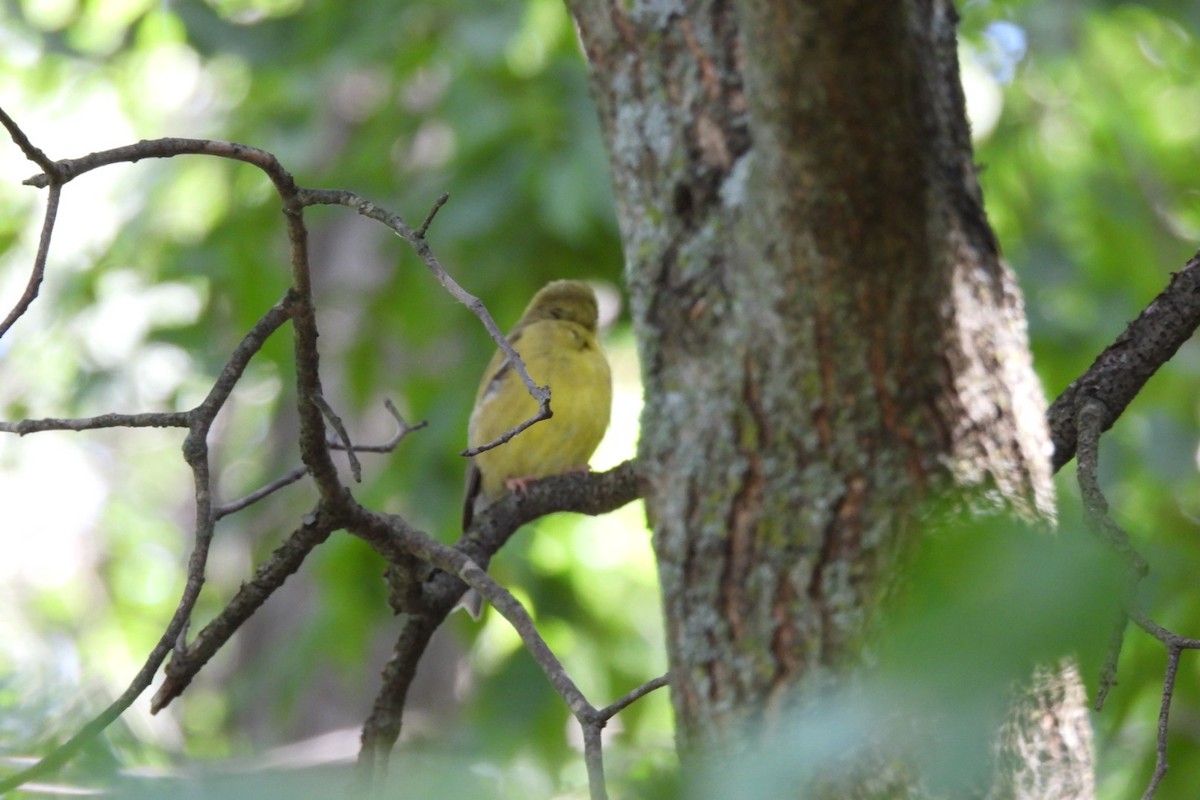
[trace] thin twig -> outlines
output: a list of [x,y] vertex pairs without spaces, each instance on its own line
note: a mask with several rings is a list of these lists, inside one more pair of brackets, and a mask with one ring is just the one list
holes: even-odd
[[669,685],[669,675],[664,674],[647,682],[632,690],[598,712],[598,717],[604,720],[610,719],[630,705],[648,694],[658,689]]
[[0,339],[27,310],[38,295],[44,275],[52,234],[57,217],[61,193],[61,184],[53,181],[49,187],[46,210],[33,267],[27,284],[21,296],[8,315],[0,324]]
[[438,211],[442,208],[448,200],[450,195],[447,191],[439,197],[431,208],[426,217],[414,234],[419,238],[424,239],[431,224]]
[[1135,609],[1130,615],[1132,621],[1150,635],[1164,644],[1167,649],[1176,648],[1183,650],[1200,650],[1200,639],[1182,636],[1165,628],[1145,615],[1139,610]]
[[0,432],[15,433],[22,436],[32,433],[46,431],[80,431],[118,427],[127,427],[131,428],[152,427],[160,428],[173,427],[187,428],[191,422],[190,412],[149,412],[137,414],[124,414],[112,413],[86,418],[58,418],[28,419],[15,422],[0,422]]
[[1128,534],[1108,515],[1109,507],[1098,482],[1100,435],[1107,425],[1109,411],[1103,403],[1093,398],[1083,397],[1074,418],[1079,428],[1077,435],[1077,479],[1089,527],[1107,547],[1121,555],[1126,563],[1126,586],[1121,611],[1114,623],[1104,663],[1102,667],[1094,707],[1097,711],[1101,710],[1110,691],[1117,682],[1119,656],[1122,648],[1129,615],[1136,606],[1137,588],[1146,571],[1146,561],[1133,547]]
[[252,358],[257,354],[270,336],[296,314],[297,300],[294,294],[289,291],[259,318],[234,349],[225,363],[205,398],[190,414],[211,422],[229,398]]
[[465,449],[458,454],[465,457],[472,457],[501,445],[507,442],[525,430],[538,422],[548,419],[553,415],[549,405],[549,387],[539,387],[546,390],[546,395],[544,399],[539,401],[539,409],[533,416],[523,421],[518,425],[503,432],[492,441],[473,447]]
[[307,467],[297,467],[285,475],[269,483],[255,491],[239,499],[217,507],[214,512],[216,519],[218,520],[242,510],[275,492],[303,478],[307,473]]
[[351,440],[343,422],[322,395],[314,394],[312,399],[343,442],[342,448],[347,454],[353,478],[358,483],[362,483],[362,472],[361,465],[355,453],[356,449]]
[[1108,514],[1109,508],[1098,481],[1100,435],[1107,425],[1108,410],[1103,403],[1093,398],[1081,398],[1080,406],[1074,417],[1079,428],[1077,436],[1077,478],[1089,527],[1106,546],[1121,555],[1126,563],[1126,588],[1121,611],[1114,623],[1104,663],[1102,667],[1094,707],[1097,711],[1101,710],[1111,689],[1117,682],[1119,658],[1129,615],[1136,605],[1137,587],[1146,571],[1146,561],[1133,547],[1128,535]]
[[1168,651],[1168,656],[1158,722],[1155,767],[1149,784],[1143,795],[1143,800],[1152,800],[1160,784],[1168,769],[1167,750],[1169,714],[1179,662],[1181,650],[1172,646]]
[[11,137],[28,159],[36,164],[48,174],[54,174],[57,164],[40,149],[35,147],[17,123],[0,107],[0,122],[8,131]]
[[[413,424],[408,423],[396,408],[390,399],[385,399],[384,404],[388,411],[398,423],[398,428],[395,434],[385,442],[377,445],[353,445],[353,451],[361,453],[390,453],[410,434],[428,426],[428,420]],[[332,440],[328,445],[333,449],[338,450],[343,449],[342,444]]]
[[1102,711],[1108,695],[1112,688],[1118,684],[1118,666],[1126,631],[1128,627],[1129,615],[1126,609],[1130,606],[1128,600],[1117,614],[1112,626],[1106,657],[1101,669],[1096,698],[1093,704],[1093,709],[1098,712]]

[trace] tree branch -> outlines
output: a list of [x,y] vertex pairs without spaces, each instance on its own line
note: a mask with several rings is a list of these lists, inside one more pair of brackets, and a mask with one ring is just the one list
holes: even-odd
[[119,427],[137,428],[142,427],[188,427],[191,423],[191,412],[149,412],[137,414],[126,414],[112,413],[86,418],[58,418],[28,419],[15,422],[0,421],[0,431],[14,433],[23,436],[31,433],[54,430],[79,431]]
[[12,139],[22,151],[29,160],[33,162],[49,175],[55,175],[59,172],[57,164],[31,142],[17,123],[0,107],[0,122],[8,131]]
[[1097,357],[1087,371],[1068,386],[1050,406],[1047,417],[1054,449],[1052,468],[1057,471],[1074,457],[1077,443],[1078,424],[1075,418],[1081,401],[1089,397],[1100,401],[1107,410],[1101,429],[1107,431],[1159,367],[1171,358],[1182,344],[1190,338],[1200,324],[1200,253],[1192,257],[1181,271],[1173,274],[1168,286],[1131,322],[1117,339]]
[[[272,153],[257,148],[228,141],[201,139],[175,138],[159,138],[89,154],[79,158],[54,161],[54,178],[64,184],[85,173],[101,167],[124,162],[135,162],[149,158],[169,158],[181,155],[205,155],[240,161],[257,167],[264,172],[284,198],[293,196],[296,191],[294,180]],[[26,185],[44,189],[53,181],[49,170],[22,181]]]
[[53,182],[50,187],[42,230],[40,235],[38,248],[31,273],[25,289],[11,311],[0,324],[0,339],[27,310],[38,295],[43,278],[52,234],[57,216],[61,193],[61,183]]
[[1123,612],[1115,623],[1105,661],[1101,670],[1100,681],[1094,708],[1100,711],[1112,687],[1116,685],[1118,661],[1128,620],[1132,619],[1145,631],[1163,643],[1167,651],[1167,666],[1160,708],[1155,768],[1142,800],[1151,800],[1168,769],[1167,754],[1168,720],[1180,655],[1183,649],[1200,649],[1200,640],[1183,637],[1164,628],[1146,616],[1140,609],[1137,596],[1139,583],[1148,571],[1148,562],[1133,546],[1128,534],[1110,517],[1108,501],[1104,496],[1098,480],[1100,435],[1114,417],[1101,401],[1086,395],[1080,395],[1074,417],[1077,428],[1077,477],[1089,526],[1101,541],[1126,562],[1126,583]]
[[196,637],[190,645],[176,649],[165,671],[166,677],[151,701],[151,713],[156,714],[184,691],[194,677],[253,613],[299,568],[309,553],[339,527],[336,519],[321,509],[314,513],[276,549],[270,558],[256,569],[254,577],[242,585],[226,606]]
[[279,490],[298,481],[306,475],[308,471],[306,467],[301,466],[293,469],[283,476],[263,486],[238,500],[219,506],[214,510],[215,517],[219,520],[224,517],[238,512],[261,500]]
[[425,236],[432,219],[449,197],[445,194],[439,197],[420,228],[413,230],[401,217],[378,206],[364,197],[353,192],[341,190],[300,189],[298,200],[303,205],[342,205],[352,209],[361,215],[385,225],[411,245],[431,273],[446,290],[477,317],[518,374],[530,395],[539,405],[538,411],[531,417],[491,442],[464,451],[459,455],[472,456],[501,445],[532,425],[549,418],[553,414],[550,405],[551,394],[548,386],[540,386],[531,378],[522,359],[502,333],[482,301],[462,288],[447,272],[431,249]]
[[[354,504],[348,510],[347,527],[389,557],[399,548],[476,590],[492,604],[512,626],[551,685],[564,701],[582,728],[591,800],[604,800],[608,798],[603,769],[601,730],[611,716],[649,692],[667,683],[665,677],[652,680],[600,711],[590,703],[541,636],[527,610],[508,590],[498,584],[458,546],[448,547],[413,529],[400,517],[376,514]],[[402,705],[380,704],[379,699],[364,731],[360,762],[376,777],[381,777],[386,768],[386,756],[395,740],[390,733],[372,727],[371,722],[377,715],[394,725],[395,736],[399,735],[400,711],[419,656],[419,652],[406,659],[393,659],[385,670],[385,675],[396,673],[396,683],[385,686],[379,697]],[[432,632],[452,607],[442,600],[434,610],[417,598],[417,612],[408,611],[414,622],[402,631],[401,640],[406,646],[424,649]],[[625,477],[619,470],[632,466],[627,462],[616,470],[594,477],[616,481]],[[546,479],[542,482],[564,478],[590,478],[594,476],[572,475]],[[456,594],[463,593],[461,583]]]
[[[341,443],[341,449],[347,453],[352,475],[356,483],[361,483],[362,479],[361,464],[356,455],[356,448],[353,444],[343,422],[322,395],[316,394],[312,396],[312,400],[338,436]],[[325,442],[326,449],[331,449],[330,442]]]
[[[370,772],[381,776],[386,770],[387,755],[399,737],[402,728],[404,703],[418,664],[433,632],[451,611],[466,589],[466,584],[455,574],[439,570],[419,581],[408,574],[402,605],[396,608],[403,621],[392,655],[382,674],[382,682],[371,713],[364,724],[359,762]],[[594,515],[607,513],[641,496],[635,462],[628,461],[607,472],[592,474],[571,474],[549,477],[533,483],[524,495],[509,494],[480,514],[472,526],[453,547],[481,568],[486,568],[491,558],[522,525],[554,511],[569,511]]]
[[[384,406],[396,421],[398,426],[396,433],[385,442],[375,445],[353,445],[352,450],[357,453],[390,453],[411,433],[422,429],[428,426],[428,421],[423,421],[413,424],[408,423],[396,408],[393,402],[389,399],[384,399]],[[347,449],[344,445],[336,441],[329,441],[329,446],[334,450],[340,450]]]
[[610,719],[633,703],[650,693],[669,684],[669,675],[663,675],[646,682],[599,711],[597,716],[606,721]]

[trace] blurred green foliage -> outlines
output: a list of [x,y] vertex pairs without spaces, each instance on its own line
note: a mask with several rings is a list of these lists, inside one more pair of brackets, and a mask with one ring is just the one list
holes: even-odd
[[[507,327],[535,289],[551,278],[578,277],[619,285],[622,262],[604,153],[574,33],[560,0],[365,0],[349,8],[331,0],[40,0],[0,3],[0,99],[35,142],[57,159],[169,134],[238,140],[274,152],[303,185],[352,189],[418,223],[443,191],[452,195],[431,229],[442,262]],[[1180,0],[1138,4],[1075,0],[1064,3],[964,3],[963,54],[974,108],[991,98],[995,125],[975,124],[988,212],[1025,290],[1036,366],[1051,397],[1078,375],[1194,251],[1200,222],[1195,183],[1200,145],[1200,10]],[[265,178],[247,166],[192,157],[106,168],[68,186],[42,299],[0,343],[0,418],[186,408],[197,402],[234,344],[288,285],[287,249],[279,206]],[[178,455],[178,432],[145,430],[0,439],[0,599],[0,754],[29,754],[68,732],[122,688],[167,620],[180,591],[191,520],[190,479]],[[389,456],[367,458],[358,497],[450,540],[457,534],[465,420],[491,344],[474,318],[450,299],[397,238],[341,208],[310,211],[325,387],[358,441],[384,440],[391,432],[383,398],[430,425]],[[151,719],[140,703],[73,777],[87,783],[122,767],[170,767],[237,756],[267,760],[285,743],[362,723],[396,626],[385,607],[381,560],[359,541],[336,535],[208,668],[177,707]],[[595,703],[604,703],[665,669],[655,575],[639,506],[599,520],[548,519],[520,534],[491,568],[529,604],[549,640]],[[480,627],[455,619],[414,692],[409,748],[454,749],[465,761],[452,769],[487,777],[504,797],[546,796],[585,784],[567,713],[506,628],[491,617]],[[1149,385],[1103,443],[1104,483],[1117,514],[1154,565],[1145,600],[1159,622],[1200,635],[1200,593],[1194,592],[1200,493],[1196,392],[1200,355],[1191,343]],[[219,499],[235,499],[296,465],[288,331],[281,331],[254,361],[213,437]],[[1149,778],[1164,652],[1137,631],[1129,633],[1118,686],[1096,719],[1102,797],[1129,797]],[[313,501],[301,484],[221,523],[197,626],[214,613]],[[662,691],[629,708],[615,723],[608,770],[619,794],[672,796],[670,708]],[[18,184],[34,170],[11,144],[0,148],[0,304],[5,312],[27,276],[43,196]],[[1172,729],[1171,772],[1158,797],[1187,797],[1200,780],[1197,661],[1185,654]],[[614,434],[594,464],[608,467],[631,453],[639,394],[632,340],[622,317],[606,339],[619,380]],[[1027,38],[1026,58],[997,63],[991,24],[1012,22]],[[1071,466],[1059,479],[1062,520],[1079,518]],[[353,739],[324,753],[353,753]],[[952,579],[943,602],[958,602]]]
[[[844,687],[785,716],[767,742],[733,765],[721,764],[690,778],[695,797],[758,800],[788,796],[855,797],[863,795],[830,789],[861,754],[885,754],[886,760],[872,771],[876,785],[916,767],[925,797],[977,797],[992,777],[994,732],[1005,720],[1014,692],[1026,685],[1037,666],[1056,664],[1067,651],[1078,655],[1082,664],[1096,668],[1102,662],[1119,605],[1125,575],[1117,558],[1079,525],[1065,526],[1055,534],[1008,520],[968,518],[942,511],[914,552],[897,593],[889,599],[880,624],[882,634],[867,669]],[[826,788],[821,795],[811,789],[817,784]]]

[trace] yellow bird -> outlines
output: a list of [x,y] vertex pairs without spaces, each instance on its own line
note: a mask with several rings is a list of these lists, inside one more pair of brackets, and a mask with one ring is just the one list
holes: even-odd
[[[588,470],[588,462],[607,429],[611,411],[612,387],[609,365],[596,336],[598,313],[596,297],[589,284],[561,279],[548,284],[534,296],[508,338],[537,384],[550,386],[552,417],[531,426],[506,443],[474,456],[468,471],[462,524],[465,531],[476,515],[510,490],[523,491],[531,480],[575,470]],[[468,426],[468,447],[475,447],[490,442],[535,414],[538,407],[501,350],[495,353],[484,374]],[[481,598],[465,597],[463,603],[477,617]]]

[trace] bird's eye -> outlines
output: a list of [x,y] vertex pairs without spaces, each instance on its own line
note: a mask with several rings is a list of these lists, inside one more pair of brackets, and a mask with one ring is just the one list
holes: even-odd
[[563,319],[563,312],[561,308],[555,308],[551,309],[550,314],[554,319]]

